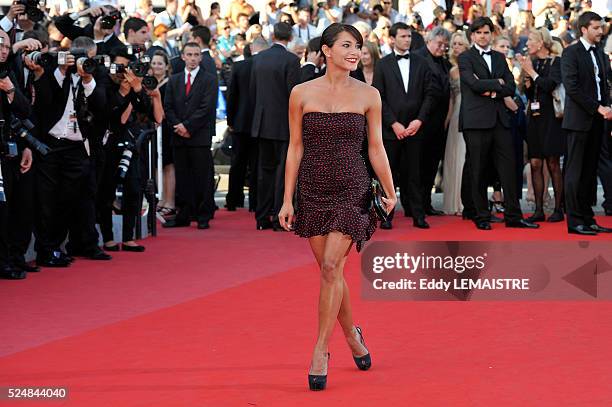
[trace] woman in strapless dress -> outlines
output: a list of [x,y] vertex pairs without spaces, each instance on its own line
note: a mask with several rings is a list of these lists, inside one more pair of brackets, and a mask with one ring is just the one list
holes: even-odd
[[[321,273],[318,310],[319,322],[318,336],[308,377],[310,390],[324,390],[327,382],[328,346],[336,319],[340,323],[356,364],[361,371],[371,367],[371,356],[365,345],[361,329],[353,323],[348,287],[343,274],[344,263],[354,242],[359,252],[364,242],[370,239],[376,227],[376,215],[370,207],[370,178],[361,151],[366,136],[369,161],[388,198],[382,198],[388,213],[394,207],[397,200],[389,166],[382,142],[381,99],[377,89],[350,77],[349,72],[356,69],[360,58],[363,39],[355,27],[336,23],[329,26],[322,34],[321,45],[327,68],[324,76],[297,86],[292,91],[289,103],[290,140],[286,163],[284,203],[279,215],[279,221],[284,228],[308,239]],[[297,212],[294,213],[293,198],[297,182]]]

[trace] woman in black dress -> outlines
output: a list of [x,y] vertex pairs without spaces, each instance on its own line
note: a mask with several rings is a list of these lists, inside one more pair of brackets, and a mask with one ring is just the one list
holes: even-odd
[[561,82],[560,55],[562,51],[561,45],[552,39],[549,32],[545,27],[530,31],[527,43],[528,55],[519,58],[522,70],[528,103],[527,141],[536,206],[535,213],[527,220],[531,222],[540,222],[545,220],[543,202],[545,189],[543,171],[543,166],[545,162],[551,176],[555,195],[555,209],[552,215],[548,218],[549,222],[562,222],[564,218],[562,207],[563,187],[563,179],[560,164],[560,157],[564,154],[566,146],[566,139],[565,134],[561,128],[561,119],[555,116],[553,104],[553,92]]
[[[328,345],[336,319],[340,323],[358,369],[366,370],[371,366],[371,360],[360,329],[353,324],[348,287],[343,275],[344,264],[354,241],[359,252],[364,241],[370,238],[376,228],[376,216],[373,210],[368,209],[370,178],[361,154],[363,142],[367,134],[368,153],[371,165],[388,197],[382,199],[388,212],[394,208],[397,200],[389,166],[382,142],[381,99],[376,89],[349,76],[349,72],[356,69],[360,59],[363,40],[358,31],[352,26],[334,23],[322,33],[321,46],[327,65],[326,75],[295,87],[290,95],[289,108],[290,140],[286,163],[284,203],[279,214],[280,224],[287,230],[293,230],[300,236],[308,238],[321,272],[321,281],[318,311],[319,321],[318,339],[313,352],[309,378],[310,390],[324,390],[327,377]],[[294,215],[293,198],[297,180],[298,213]]]

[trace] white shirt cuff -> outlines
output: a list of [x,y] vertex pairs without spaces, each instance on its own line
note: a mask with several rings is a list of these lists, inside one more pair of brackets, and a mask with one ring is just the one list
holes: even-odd
[[96,83],[94,78],[92,78],[92,80],[88,83],[87,84],[83,83],[84,93],[85,97],[89,97],[93,92],[96,86]]
[[8,33],[13,27],[13,22],[5,16],[0,20],[0,28],[6,32]]

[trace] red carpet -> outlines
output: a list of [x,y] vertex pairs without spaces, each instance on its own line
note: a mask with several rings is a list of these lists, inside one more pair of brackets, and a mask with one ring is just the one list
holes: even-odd
[[[612,404],[610,350],[612,305],[608,302],[491,302],[366,302],[359,298],[359,256],[353,251],[345,272],[353,294],[354,315],[361,325],[373,359],[373,368],[367,372],[357,371],[339,329],[332,340],[328,390],[319,394],[308,392],[306,375],[316,332],[316,301],[318,293],[318,273],[306,241],[289,234],[255,230],[252,218],[245,212],[230,213],[220,211],[208,230],[185,229],[161,230],[159,238],[145,240],[146,254],[119,253],[113,262],[103,263],[80,260],[68,269],[45,269],[23,281],[0,281],[1,326],[0,347],[0,386],[68,386],[70,394],[68,401],[49,404],[72,406],[280,406],[312,405],[391,406],[608,406]],[[542,229],[529,232],[496,226],[492,232],[476,231],[472,224],[454,217],[430,218],[432,230],[416,231],[405,218],[398,219],[394,231],[376,231],[375,240],[586,240],[567,236],[564,224],[544,224]],[[11,402],[0,400],[0,405],[40,405],[45,402]],[[598,223],[612,227],[611,218],[600,218]],[[593,240],[604,240],[612,237],[598,236]]]

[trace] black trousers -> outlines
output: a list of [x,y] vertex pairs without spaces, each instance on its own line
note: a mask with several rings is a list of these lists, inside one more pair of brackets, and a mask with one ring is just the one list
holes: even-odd
[[198,222],[208,221],[213,218],[215,209],[214,194],[214,166],[210,147],[178,147],[174,146],[173,150],[175,165],[176,191],[176,202],[178,210],[176,219],[177,223],[189,223],[194,216]]
[[492,160],[501,182],[505,196],[505,211],[504,215],[506,221],[519,221],[522,217],[518,196],[516,177],[515,150],[509,129],[505,128],[498,123],[493,129],[464,130],[463,134],[466,142],[466,164],[464,168],[464,184],[462,184],[462,193],[471,196],[473,207],[475,211],[475,222],[487,221],[491,218],[488,206],[487,186],[490,171],[488,163]]
[[612,124],[606,123],[605,125],[607,130],[602,132],[602,140],[601,151],[598,166],[598,176],[602,185],[604,193],[604,200],[602,204],[603,208],[608,212],[612,211],[612,137],[610,137],[610,131],[612,131]]
[[232,136],[232,151],[231,164],[229,176],[228,192],[226,198],[226,202],[227,206],[242,207],[244,204],[244,187],[246,178],[248,173],[249,203],[249,209],[255,209],[257,200],[256,198],[257,184],[257,140],[253,138],[247,133],[234,133]]
[[91,168],[92,162],[85,149],[83,142],[56,139],[52,137],[47,137],[43,140],[54,150],[44,157],[39,157],[36,174],[36,181],[38,208],[40,219],[40,228],[37,233],[39,241],[37,245],[38,254],[47,255],[59,249],[66,237],[69,225],[83,211],[79,207],[83,196],[89,194],[91,190]]
[[[414,138],[408,137],[402,140],[392,140],[384,139],[383,142],[394,178],[394,185],[399,185],[401,203],[404,210],[414,218],[423,218],[425,215],[423,204],[422,179],[421,173],[423,142],[422,138]],[[393,210],[389,216],[389,220],[393,220],[394,212]]]
[[256,219],[259,223],[271,219],[277,223],[277,216],[282,206],[284,194],[284,181],[285,165],[288,147],[288,141],[281,141],[265,139],[258,139],[258,160],[257,187],[257,196]]
[[595,223],[592,207],[592,199],[596,183],[597,169],[601,153],[602,135],[604,128],[604,119],[597,114],[593,119],[591,130],[587,132],[569,131],[567,135],[568,145],[568,151],[565,162],[565,201],[568,227],[575,227],[581,225],[589,226]]
[[427,133],[423,142],[422,167],[423,206],[425,208],[431,208],[431,194],[432,186],[434,185],[440,162],[444,156],[447,136],[447,132],[444,128],[444,117],[438,125],[427,130]]

